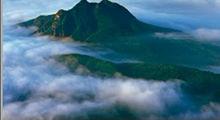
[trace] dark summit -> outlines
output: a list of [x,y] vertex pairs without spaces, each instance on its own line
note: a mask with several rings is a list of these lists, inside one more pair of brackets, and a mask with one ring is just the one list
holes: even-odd
[[111,37],[112,38],[120,36],[129,36],[143,33],[144,32],[159,32],[171,31],[171,29],[167,29],[158,27],[141,22],[134,17],[127,9],[120,5],[116,3],[111,2],[107,0],[104,0],[99,3],[90,3],[86,0],[81,0],[78,4],[71,9],[66,11],[64,10],[59,10],[56,14],[45,16],[40,16],[35,19],[25,22],[19,24],[22,26],[28,27],[31,26],[35,26],[39,28],[36,32],[42,33],[47,35],[51,35],[59,37],[71,37],[76,40],[85,41],[89,41],[89,42],[93,41],[100,40]]

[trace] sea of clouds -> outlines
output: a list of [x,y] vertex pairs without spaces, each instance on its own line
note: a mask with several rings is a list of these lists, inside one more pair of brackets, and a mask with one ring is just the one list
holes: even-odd
[[[85,54],[84,49],[81,49],[83,45],[76,43],[72,44],[55,41],[51,38],[47,36],[40,37],[36,36],[30,37],[27,30],[20,28],[14,28],[14,30],[8,28],[9,32],[5,29],[3,50],[4,56],[3,76],[4,82],[4,97],[3,120],[50,120],[55,119],[60,116],[83,117],[87,117],[91,111],[103,112],[99,109],[114,109],[115,105],[119,104],[126,105],[137,116],[142,119],[162,120],[166,114],[166,119],[175,120],[173,119],[194,120],[198,119],[205,120],[218,119],[220,111],[219,105],[215,103],[210,103],[210,105],[201,106],[201,108],[195,112],[191,111],[191,107],[194,106],[190,100],[181,90],[180,86],[182,82],[178,80],[170,82],[162,82],[150,80],[123,78],[101,78],[89,76],[83,76],[75,74],[69,72],[67,68],[53,60],[50,56],[71,53]],[[178,107],[180,111],[174,114],[171,110]]]
[[[54,12],[61,8],[68,9],[79,1],[67,0],[63,1],[45,0],[31,1],[33,0],[4,0],[3,3],[4,10],[3,15],[4,19],[3,40],[3,85],[4,95],[3,120],[51,120],[55,119],[59,116],[84,117],[86,118],[91,111],[98,111],[101,115],[103,110],[108,109],[114,110],[116,105],[122,105],[131,111],[140,119],[147,120],[161,120],[165,119],[174,120],[178,119],[181,120],[217,120],[220,116],[220,105],[216,103],[211,103],[207,105],[200,106],[194,110],[194,104],[191,100],[190,97],[181,91],[181,84],[185,84],[179,80],[175,80],[166,82],[162,82],[150,80],[123,78],[101,78],[89,76],[84,76],[72,73],[70,73],[66,67],[57,62],[52,58],[54,55],[58,55],[71,53],[84,54],[99,57],[102,52],[98,51],[91,51],[85,49],[87,45],[79,43],[60,42],[56,39],[48,36],[28,36],[32,31],[22,28],[18,28],[12,25],[17,23],[37,16],[41,14],[49,14]],[[177,112],[173,113],[173,108],[178,108]]]
[[182,83],[178,82],[156,82],[143,80],[112,78],[104,79],[87,76],[82,76],[70,73],[65,67],[53,60],[52,56],[62,54],[73,53],[84,54],[84,50],[81,48],[81,44],[73,43],[75,44],[58,42],[47,36],[40,37],[36,36],[30,37],[27,30],[19,28],[12,30],[12,27],[10,32],[5,29],[3,50],[4,56],[3,76],[4,82],[4,108],[3,110],[4,120],[12,120],[16,119],[19,120],[42,119],[48,120],[49,119],[53,119],[59,115],[78,115],[82,112],[93,109],[95,110],[101,107],[106,108],[111,107],[118,102],[125,104],[130,108],[137,112],[159,113],[167,111],[169,107],[176,106],[181,106],[181,102],[184,97],[181,92],[179,85]]

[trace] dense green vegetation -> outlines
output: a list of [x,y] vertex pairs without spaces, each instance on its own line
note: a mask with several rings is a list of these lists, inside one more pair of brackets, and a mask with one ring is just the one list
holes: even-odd
[[77,68],[84,69],[86,69],[81,72],[81,74],[85,74],[83,72],[86,72],[85,76],[86,75],[90,74],[94,75],[98,75],[104,77],[110,77],[114,76],[119,77],[125,76],[133,78],[141,78],[149,80],[164,80],[162,81],[171,80],[175,80],[177,79],[182,80],[185,82],[184,86],[185,90],[186,90],[192,94],[195,94],[199,96],[208,95],[215,100],[220,100],[219,98],[220,92],[219,88],[220,84],[220,75],[209,72],[201,71],[196,69],[178,66],[165,64],[140,63],[115,63],[95,58],[88,56],[76,54],[68,54],[70,55],[66,55],[56,56],[56,60],[62,63],[68,67],[72,72],[76,72]]
[[109,48],[120,54],[125,55],[133,59],[140,60],[140,61],[157,63],[162,64],[170,64],[183,65],[196,67],[201,66],[212,65],[216,65],[220,64],[220,60],[219,62],[220,57],[219,53],[220,51],[220,47],[197,41],[195,41],[191,39],[183,39],[161,38],[157,37],[153,34],[149,34],[148,33],[144,34],[133,36],[122,37],[116,38],[113,40],[110,38],[106,40],[107,42],[100,42],[96,44],[97,46],[105,48]]
[[[67,55],[62,55],[57,57],[58,61],[63,63],[69,67],[71,71],[75,71],[80,64],[82,68],[83,67],[86,68],[93,73],[98,74],[102,76],[113,76],[119,74],[119,73],[126,76],[136,78],[153,79],[162,80],[175,79],[190,80],[193,78],[198,77],[195,79],[204,79],[208,78],[204,76],[208,75],[212,76],[216,74],[214,74],[207,72],[203,72],[196,69],[178,66],[174,65],[164,64],[142,63],[114,63],[112,62],[99,59],[84,55],[76,54],[71,54]],[[214,79],[220,77],[220,75],[215,75]]]

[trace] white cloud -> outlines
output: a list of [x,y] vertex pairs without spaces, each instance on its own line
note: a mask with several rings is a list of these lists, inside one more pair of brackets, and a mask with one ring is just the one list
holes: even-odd
[[182,95],[179,86],[179,82],[155,82],[142,80],[111,78],[113,79],[106,79],[96,78],[89,76],[81,76],[69,73],[68,69],[58,63],[49,57],[56,55],[68,53],[92,54],[92,52],[85,51],[81,48],[82,44],[67,44],[56,41],[52,41],[51,38],[46,36],[40,37],[35,36],[31,37],[25,34],[21,35],[16,34],[17,32],[22,33],[23,30],[19,28],[9,32],[5,30],[3,51],[4,53],[4,64],[3,68],[4,72],[4,120],[13,120],[15,119],[20,120],[41,119],[45,119],[45,120],[70,113],[73,115],[80,115],[79,113],[84,111],[86,115],[89,110],[95,110],[101,108],[108,108],[113,106],[118,103],[127,105],[128,106],[135,111],[143,111],[149,113],[155,113],[167,111],[167,107],[175,105],[179,105]]
[[[181,102],[187,102],[189,98],[186,97],[182,92],[180,88],[181,83],[178,81],[166,82],[152,81],[148,81],[140,79],[118,78],[100,78],[88,76],[82,76],[71,73],[63,66],[48,57],[53,55],[69,53],[84,53],[79,44],[72,45],[49,40],[49,37],[32,37],[24,35],[21,36],[17,34],[17,29],[13,32],[5,31],[3,51],[4,53],[4,64],[3,68],[4,72],[4,103],[3,116],[4,120],[29,120],[33,119],[38,120],[46,120],[53,119],[60,116],[68,116],[75,117],[80,116],[85,117],[92,111],[96,111],[102,113],[102,109],[114,109],[115,105],[121,104],[126,106],[141,118],[148,118],[150,119],[163,118],[162,114],[166,114],[170,117],[178,118],[179,114],[173,116],[168,113],[174,107],[183,108],[186,106]],[[196,118],[200,118],[202,114],[198,113],[195,113]],[[182,113],[182,114],[191,115],[191,113],[185,113],[184,108]],[[21,28],[18,32],[22,33]],[[214,115],[210,117],[215,117],[218,115]],[[190,105],[186,108],[190,109]]]
[[[216,103],[212,103],[212,102],[207,105],[202,106],[200,111],[196,113],[190,112],[189,112],[185,114],[180,115],[178,119],[185,120],[218,120],[220,116],[220,104]],[[177,118],[172,118],[172,120],[174,120]]]
[[170,33],[155,33],[155,36],[159,38],[173,39],[182,40],[189,40],[193,39],[192,36],[191,36],[188,34],[182,33],[178,33],[172,32]]
[[193,33],[193,35],[197,38],[201,40],[208,41],[220,41],[220,29],[209,29],[202,28],[195,30]]

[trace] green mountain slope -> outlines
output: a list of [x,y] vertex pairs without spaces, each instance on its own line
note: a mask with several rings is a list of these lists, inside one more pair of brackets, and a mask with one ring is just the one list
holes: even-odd
[[214,65],[219,65],[220,63],[220,47],[190,39],[181,39],[163,38],[159,38],[157,37],[153,34],[143,34],[141,35],[120,37],[113,40],[106,38],[107,40],[105,41],[112,41],[110,42],[101,42],[97,44],[99,47],[108,48],[109,48],[120,54],[128,56],[133,59],[134,59],[145,62],[150,62],[162,64],[172,64],[188,66],[194,67]]
[[[118,77],[125,76],[132,78],[140,78],[150,80],[160,80],[164,81],[171,80],[183,80],[185,83],[183,87],[186,92],[190,92],[190,94],[195,94],[195,96],[199,98],[202,103],[202,99],[208,99],[212,99],[212,101],[219,101],[220,99],[219,94],[220,96],[220,89],[219,91],[220,81],[220,75],[195,69],[184,67],[172,65],[164,64],[160,64],[138,63],[115,63],[99,59],[84,55],[74,54],[67,54],[69,55],[65,55],[55,56],[56,60],[65,65],[73,72],[86,75],[90,74],[91,75],[96,75],[104,77],[110,77],[114,76]],[[203,96],[207,96],[206,97],[202,98]]]
[[39,28],[36,32],[39,32],[44,34],[57,36],[62,37],[71,37],[75,40],[86,41],[92,42],[93,41],[102,40],[106,38],[112,38],[120,36],[129,36],[146,32],[151,32],[149,33],[158,32],[163,32],[174,31],[174,30],[162,28],[141,22],[134,17],[129,11],[117,3],[113,3],[107,0],[104,0],[99,3],[90,3],[85,0],[81,0],[78,4],[71,9],[66,11],[64,10],[60,10],[55,14],[47,16],[39,16],[38,18],[25,22],[19,24],[19,25],[28,27],[31,26],[35,26]]

